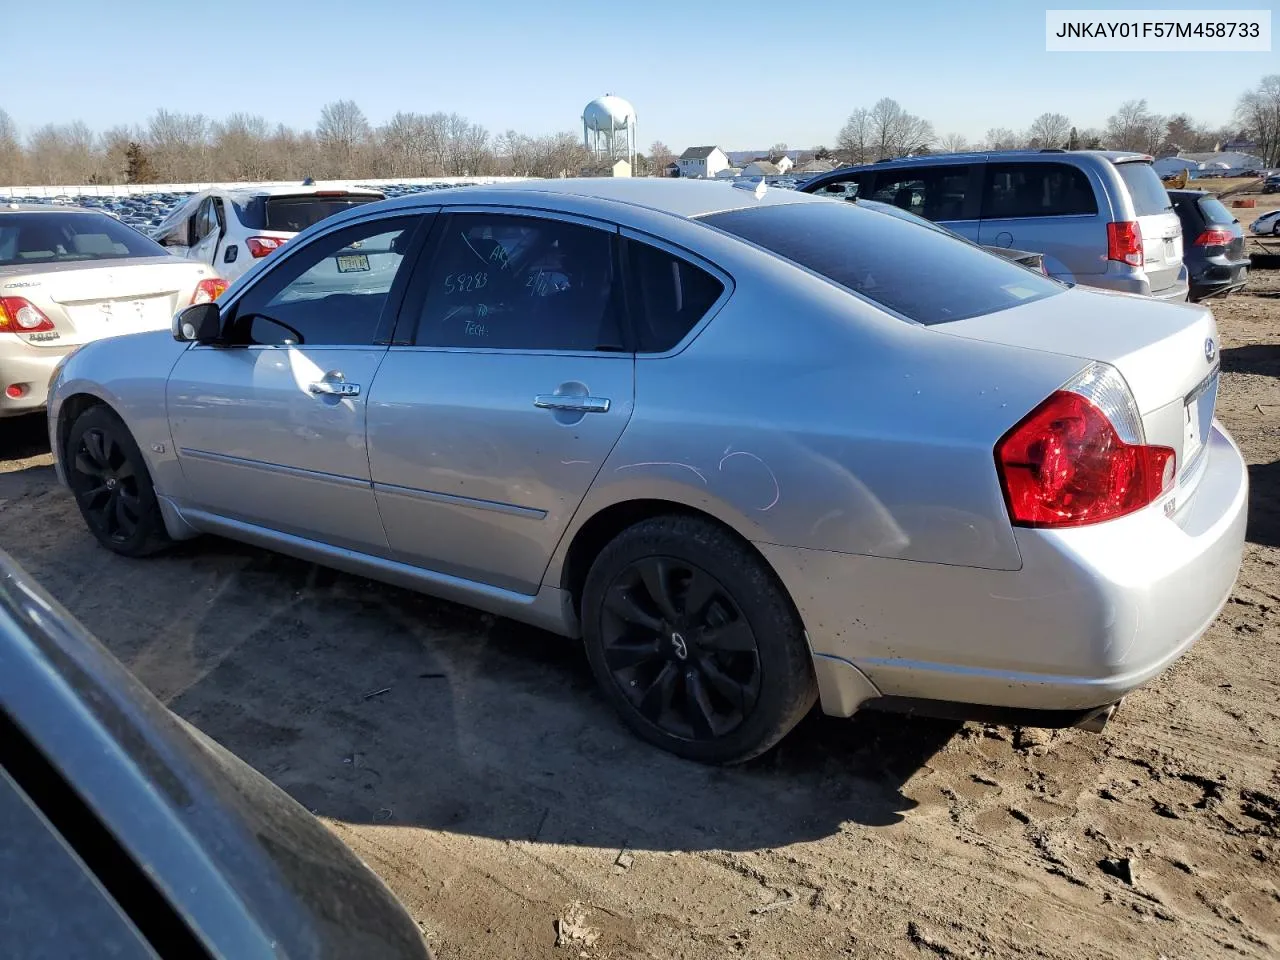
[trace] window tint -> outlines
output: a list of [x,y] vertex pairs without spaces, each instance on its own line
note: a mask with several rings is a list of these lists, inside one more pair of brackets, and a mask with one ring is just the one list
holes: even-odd
[[862,183],[869,179],[869,175],[865,174],[856,177],[852,177],[827,183],[811,191],[814,195],[837,199],[852,200],[859,196],[862,188]]
[[19,213],[0,213],[0,266],[80,261],[111,260],[138,257],[164,256],[166,251],[151,239],[108,216],[98,213],[23,212]]
[[392,286],[403,265],[404,256],[419,218],[413,216],[360,223],[315,240],[267,269],[258,281],[235,306],[237,337],[258,344],[355,345],[370,344],[376,341],[380,318]]
[[216,215],[215,200],[207,197],[201,204],[196,220],[196,239],[202,239],[210,234],[218,231],[220,226]]
[[1215,197],[1209,196],[1199,198],[1198,205],[1206,221],[1210,223],[1229,225],[1238,222],[1236,217]]
[[985,174],[985,191],[982,216],[987,219],[1097,214],[1097,204],[1093,189],[1086,174],[1079,168],[1065,164],[1047,163],[1027,163],[1023,164],[988,164]]
[[929,170],[895,171],[881,172],[877,177],[874,190],[864,198],[890,204],[929,220],[956,220],[966,217],[966,201],[970,179],[970,166],[944,166]]
[[233,202],[239,219],[247,228],[276,230],[284,232],[299,232],[331,216],[354,207],[377,201],[379,197],[362,195],[324,196],[307,194],[260,197],[237,197]]
[[715,277],[685,260],[658,248],[633,240],[627,240],[627,250],[632,316],[639,352],[650,353],[664,352],[675,347],[702,318],[724,291],[724,285]]
[[486,349],[565,350],[619,350],[623,348],[614,295],[613,233],[558,220],[496,214],[463,214],[450,217],[426,270],[422,305],[414,343],[418,345]]
[[852,204],[836,203],[786,203],[707,215],[703,221],[772,251],[910,319],[927,325],[995,312],[1062,292],[1063,287],[1018,265],[944,233]]
[[1171,203],[1166,190],[1150,163],[1138,161],[1121,163],[1115,165],[1131,196],[1137,217],[1167,212],[1171,210]]

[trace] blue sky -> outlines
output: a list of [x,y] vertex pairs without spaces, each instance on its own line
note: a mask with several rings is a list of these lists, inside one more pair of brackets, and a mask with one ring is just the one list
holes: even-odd
[[[1273,53],[1076,54],[1044,52],[1044,4],[1013,0],[857,4],[848,0],[669,2],[618,5],[580,0],[533,3],[514,0],[365,0],[342,2],[128,0],[129,17],[107,12],[99,0],[9,0],[4,4],[5,74],[0,103],[24,132],[40,124],[81,119],[96,129],[143,122],[157,107],[218,117],[240,110],[299,127],[313,127],[324,102],[354,98],[375,125],[399,111],[456,111],[496,132],[511,128],[530,134],[580,129],[581,109],[590,98],[609,92],[628,98],[636,107],[641,148],[658,138],[677,151],[693,143],[717,143],[727,149],[760,148],[781,140],[796,148],[833,143],[847,113],[887,95],[932,122],[940,135],[955,130],[974,140],[992,126],[1023,128],[1043,110],[1065,113],[1078,127],[1101,126],[1122,100],[1145,97],[1156,113],[1184,112],[1216,126],[1229,120],[1237,96],[1280,65]],[[1166,0],[1159,8],[1212,6]],[[1226,6],[1269,8],[1246,0]]]

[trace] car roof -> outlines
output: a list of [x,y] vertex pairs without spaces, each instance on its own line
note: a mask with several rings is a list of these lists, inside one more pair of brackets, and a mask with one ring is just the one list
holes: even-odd
[[78,213],[103,215],[101,210],[97,210],[71,205],[59,205],[36,203],[2,203],[0,207],[0,215],[7,213]]
[[299,184],[288,184],[248,187],[233,187],[221,190],[215,189],[210,193],[220,193],[234,197],[248,199],[284,195],[293,196],[333,192],[376,197],[385,196],[379,190],[367,187],[350,187],[320,183],[307,185]]
[[604,177],[500,182],[482,185],[457,187],[428,194],[413,194],[387,201],[382,208],[417,207],[424,203],[456,205],[487,200],[498,194],[510,202],[545,203],[552,197],[568,197],[625,204],[689,219],[743,208],[792,203],[825,202],[825,198],[818,198],[792,190],[766,187],[760,192],[756,181],[709,180],[688,178],[610,178]]
[[1129,162],[1153,162],[1153,157],[1148,154],[1126,151],[1086,150],[1065,150],[1053,148],[1030,148],[1026,149],[964,151],[907,156],[844,166],[830,172],[818,174],[803,182],[801,186],[831,179],[838,179],[840,175],[853,171],[871,170],[894,165],[924,165],[941,162],[984,160],[1007,160],[1014,159],[1087,157],[1105,159],[1114,164]]

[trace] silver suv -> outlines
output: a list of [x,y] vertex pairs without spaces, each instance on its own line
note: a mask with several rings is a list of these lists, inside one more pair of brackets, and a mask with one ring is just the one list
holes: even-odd
[[1046,272],[1060,280],[1174,301],[1187,300],[1189,289],[1180,222],[1152,164],[1152,157],[1144,154],[1095,151],[1032,150],[936,155],[900,159],[842,169],[810,179],[798,188],[805,193],[884,201],[939,223],[977,243],[1043,253]]

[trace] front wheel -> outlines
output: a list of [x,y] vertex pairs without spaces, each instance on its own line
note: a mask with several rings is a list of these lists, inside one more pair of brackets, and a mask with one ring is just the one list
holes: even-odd
[[642,738],[682,757],[709,763],[738,763],[763,753],[788,733],[816,701],[816,683],[804,630],[788,596],[759,555],[709,520],[671,516],[646,520],[620,533],[601,553],[590,570],[583,595],[583,625],[588,657],[598,682],[623,719]]
[[101,544],[116,553],[131,557],[141,557],[163,548],[170,543],[144,458],[125,424],[106,406],[95,406],[82,413],[72,424],[67,441],[65,462],[68,481],[87,526]]

